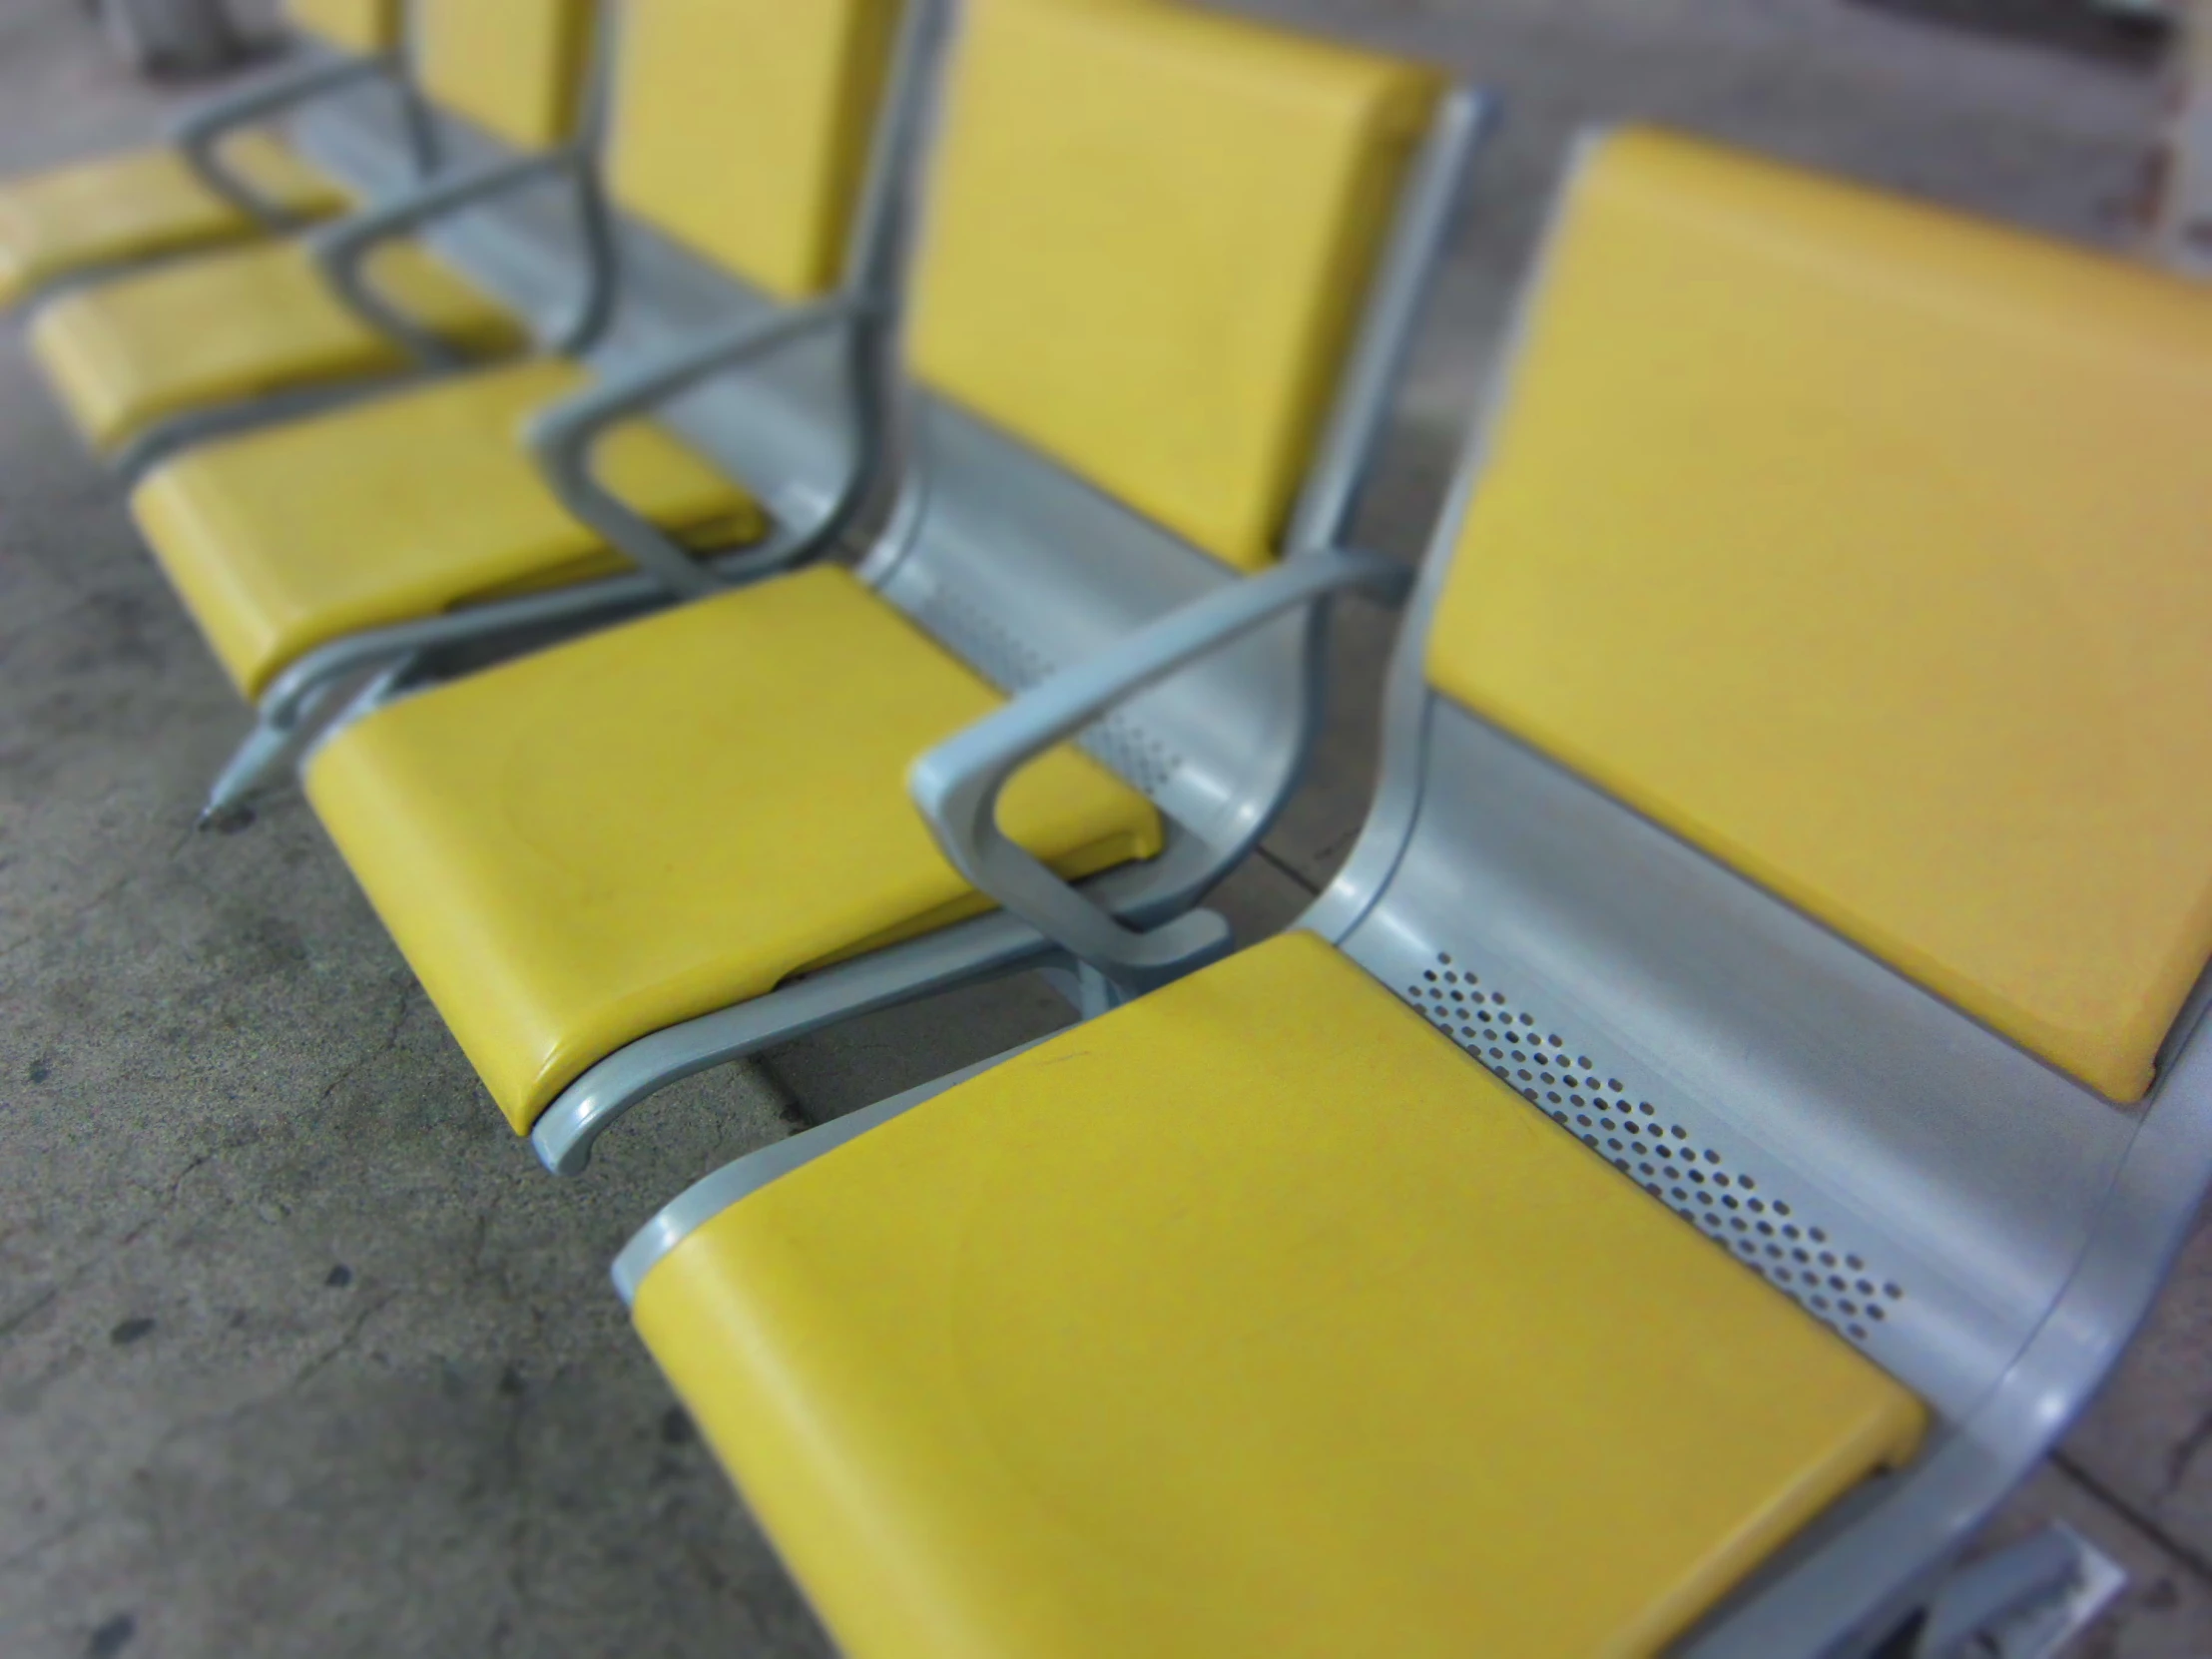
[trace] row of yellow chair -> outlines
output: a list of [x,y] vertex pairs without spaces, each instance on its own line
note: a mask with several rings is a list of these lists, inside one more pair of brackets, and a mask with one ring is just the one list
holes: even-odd
[[[2040,1651],[2090,1599],[2094,1557],[2062,1531],[1975,1558],[1972,1537],[2097,1385],[2151,1299],[2212,1175],[2212,1057],[2197,1028],[2212,932],[2212,503],[2188,450],[2212,400],[2212,302],[2142,271],[1655,132],[1594,137],[1576,159],[1478,433],[1418,575],[1347,542],[1486,106],[1429,69],[1162,0],[419,0],[409,13],[321,0],[287,169],[328,186],[286,213],[355,210],[301,240],[199,174],[216,139],[0,188],[0,262],[43,288],[33,345],[90,440],[122,461],[146,539],[260,722],[210,806],[229,813],[296,753],[311,804],[508,1119],[568,1174],[612,1121],[674,1078],[865,1010],[1022,967],[1060,974],[1086,1017],[1066,1033],[740,1159],[673,1201],[616,1264],[640,1331],[830,1627],[854,1655],[1326,1652],[1768,1655]],[[1289,933],[1238,953],[1200,897],[1250,851],[1298,780],[1323,696],[1322,620],[1338,595],[1405,596],[1375,805],[1343,874]],[[558,352],[471,366],[533,327]]]

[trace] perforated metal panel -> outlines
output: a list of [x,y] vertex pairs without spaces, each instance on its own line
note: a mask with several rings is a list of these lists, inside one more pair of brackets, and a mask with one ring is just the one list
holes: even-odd
[[[1314,923],[1536,1106],[1922,1394],[1946,1418],[1969,1411],[2019,1354],[2072,1269],[2131,1129],[2107,1106],[1726,870],[1455,708],[1429,700],[1422,777],[1387,776],[1376,826]],[[1372,903],[1360,889],[1387,881]]]
[[1435,953],[1434,964],[1395,989],[1459,1046],[1650,1194],[1757,1270],[1825,1324],[1872,1351],[1909,1291],[1867,1252],[1880,1249],[1853,1238],[1789,1179],[1708,1123],[1692,1129],[1679,1102],[1664,1106],[1649,1096],[1666,1092],[1621,1076],[1635,1067],[1598,1058],[1507,991],[1498,972],[1477,972],[1476,957],[1463,948]]

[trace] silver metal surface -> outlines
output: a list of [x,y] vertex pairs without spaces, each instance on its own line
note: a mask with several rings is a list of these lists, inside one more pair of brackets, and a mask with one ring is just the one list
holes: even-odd
[[2026,1659],[2054,1653],[2060,1640],[2075,1628],[2081,1591],[2095,1588],[2108,1598],[2124,1581],[2124,1573],[2067,1527],[2054,1523],[1957,1569],[1929,1608],[1915,1645],[1913,1659]]

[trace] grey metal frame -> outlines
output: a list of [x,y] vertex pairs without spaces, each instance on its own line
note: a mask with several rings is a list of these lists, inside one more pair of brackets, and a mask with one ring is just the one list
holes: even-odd
[[[1762,889],[1430,689],[1423,662],[1434,609],[1483,460],[1477,431],[1415,589],[1387,687],[1380,793],[1347,865],[1298,923],[1341,948],[1529,1100],[1922,1395],[1935,1423],[1919,1458],[1837,1503],[1676,1647],[1700,1659],[1867,1655],[1920,1613],[1919,1654],[1952,1653],[2072,1578],[2111,1578],[2077,1539],[2043,1535],[1960,1571],[1976,1528],[2036,1464],[2100,1383],[2148,1310],[2212,1183],[2212,1040],[2195,997],[2170,1036],[2155,1085],[2139,1113],[2120,1110]],[[967,733],[917,763],[914,788],[949,855],[1006,907],[1114,971],[1121,943],[977,834],[974,804],[1010,766],[1048,741],[1074,703],[1092,709],[1094,676],[1077,669],[1014,701],[986,743]],[[707,1194],[644,1233],[621,1258],[625,1295],[684,1231],[708,1219]],[[733,1198],[747,1188],[744,1159],[712,1178]],[[804,1159],[798,1142],[778,1151],[776,1174]]]
[[[581,180],[594,250],[608,276],[593,281],[555,348],[586,358],[602,376],[594,385],[540,413],[527,439],[542,476],[566,507],[637,567],[619,575],[360,632],[326,643],[290,664],[259,698],[255,727],[216,780],[200,821],[223,825],[289,760],[390,700],[422,689],[437,677],[438,654],[489,642],[531,640],[621,619],[796,567],[835,549],[883,490],[891,458],[894,342],[903,277],[903,231],[917,140],[945,19],[946,0],[914,0],[907,6],[837,288],[822,300],[788,307],[743,290],[728,273],[705,269],[642,228],[623,226],[606,204],[597,154]],[[650,411],[665,412],[711,456],[770,500],[778,526],[763,545],[702,560],[606,489],[591,470],[595,449],[615,426]],[[545,227],[523,225],[457,246],[458,258],[492,270],[544,269]],[[330,258],[345,264],[412,215],[405,201],[371,223],[348,223]],[[547,311],[546,296],[526,289],[514,295],[528,310]],[[375,695],[346,697],[343,689],[372,673]],[[600,148],[613,133],[611,112],[595,117]],[[710,383],[728,376],[749,382],[733,397]]]
[[[1049,745],[1081,729],[1090,752],[1153,800],[1168,830],[1161,854],[1070,888],[1037,865],[1037,874],[1122,951],[1092,987],[1100,1003],[1200,964],[1227,949],[1227,927],[1192,905],[1249,851],[1299,780],[1320,711],[1327,600],[1354,588],[1393,601],[1406,585],[1403,566],[1339,547],[1389,412],[1409,341],[1491,105],[1464,87],[1443,98],[1407,180],[1327,426],[1293,516],[1279,567],[1243,577],[1024,446],[916,387],[911,394],[912,449],[891,518],[858,570],[877,594],[1002,688],[1018,692],[1065,661],[1082,663],[1034,724],[1032,693],[955,741],[990,748],[1014,726]],[[586,1069],[540,1117],[531,1136],[542,1163],[560,1175],[581,1173],[596,1137],[636,1103],[681,1077],[856,1014],[925,996],[957,983],[1077,960],[1049,930],[1007,909],[809,974],[760,997],[639,1038]],[[983,861],[1012,868],[1027,855],[1010,846]],[[1103,723],[1091,718],[1109,702],[1125,705]]]
[[341,176],[367,175],[385,187],[360,211],[299,233],[329,290],[361,321],[402,350],[407,367],[274,395],[252,396],[185,412],[155,422],[123,445],[109,463],[129,483],[183,447],[300,417],[416,381],[457,372],[468,363],[439,336],[379,292],[364,272],[375,246],[541,184],[565,182],[573,193],[584,288],[557,322],[531,315],[544,346],[555,351],[586,346],[604,323],[614,273],[613,243],[595,169],[612,30],[603,0],[594,0],[598,18],[579,116],[569,137],[541,151],[518,154],[427,103],[411,71],[403,78],[397,132],[377,131],[380,149],[406,156],[405,183],[393,190],[385,155],[364,167],[340,168]]
[[388,53],[350,56],[315,47],[304,63],[202,105],[185,114],[172,129],[171,142],[210,191],[239,208],[265,230],[275,233],[295,229],[300,222],[278,205],[267,201],[225,165],[219,152],[222,142],[240,128],[262,124],[302,104],[372,80],[390,81],[403,101],[412,103],[412,89],[401,72],[400,54]]

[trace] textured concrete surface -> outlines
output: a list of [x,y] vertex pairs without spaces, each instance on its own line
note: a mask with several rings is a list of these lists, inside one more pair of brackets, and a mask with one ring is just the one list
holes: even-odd
[[[278,801],[237,836],[191,834],[192,808],[242,724],[237,704],[135,543],[116,490],[76,451],[7,332],[0,340],[0,1653],[14,1659],[291,1655],[810,1655],[829,1646],[628,1333],[603,1276],[611,1252],[662,1199],[727,1157],[1046,1029],[1065,1015],[1048,989],[1021,979],[871,1020],[694,1080],[611,1137],[588,1181],[554,1184],[507,1133],[304,810]],[[2118,238],[2155,92],[2143,77],[1904,23],[1829,0],[1245,0],[1251,8],[1438,58],[1507,92],[1514,117],[1478,181],[1366,534],[1392,551],[1418,547],[1571,132],[1589,120],[1657,118],[2078,239]],[[2127,1564],[2134,1585],[2080,1651],[2138,1659],[2212,1655],[2212,1243],[2201,1237],[2143,1341],[2060,1457],[2010,1507],[2007,1528],[2062,1515]],[[0,173],[94,151],[150,133],[178,95],[149,93],[111,65],[72,0],[18,0],[0,11]],[[1356,610],[1337,638],[1343,688],[1312,784],[1223,901],[1248,937],[1287,921],[1341,858],[1364,810],[1388,619]]]

